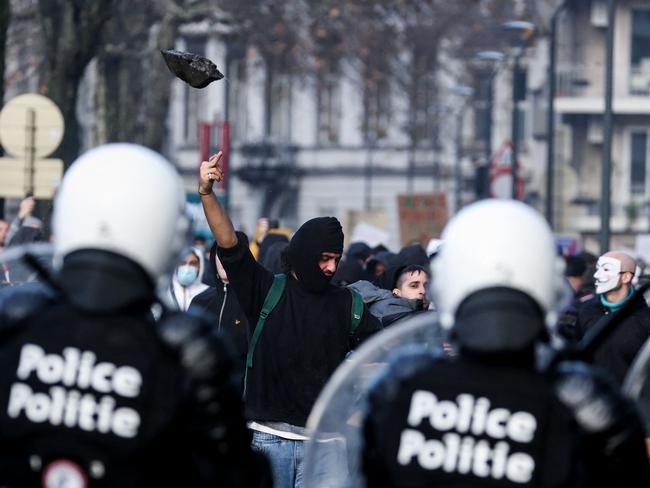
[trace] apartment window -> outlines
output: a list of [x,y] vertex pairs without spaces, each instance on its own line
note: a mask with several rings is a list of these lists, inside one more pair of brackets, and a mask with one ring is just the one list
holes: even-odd
[[366,81],[364,92],[364,115],[363,131],[366,141],[373,142],[383,139],[387,134],[387,130],[390,120],[390,90],[387,80],[382,79],[377,81]]
[[[427,146],[431,144],[432,138],[435,134],[437,121],[438,109],[435,100],[435,92],[434,79],[432,75],[424,74],[413,80],[413,92],[410,109],[414,117],[412,131],[413,142],[419,146],[423,145]],[[425,69],[420,67],[421,72]]]
[[643,10],[632,10],[632,25],[631,60],[632,66],[639,66],[645,60],[646,63],[650,62],[650,8]]
[[630,138],[630,187],[632,195],[645,195],[647,188],[648,163],[650,162],[650,158],[648,152],[648,136],[650,130],[636,130],[631,133]]
[[247,132],[247,81],[247,63],[246,58],[242,57],[237,59],[232,60],[230,66],[230,113],[229,113],[231,129],[231,140],[236,141],[245,140]]
[[317,101],[318,105],[317,112],[317,137],[318,143],[323,145],[338,144],[339,140],[339,132],[341,112],[340,81],[338,76],[333,74],[327,75],[323,78],[318,80],[317,91]]
[[650,95],[650,8],[643,10],[631,10],[631,16],[632,20],[631,39],[630,93],[633,95]]
[[[198,144],[198,126],[200,118],[200,113],[202,105],[202,95],[201,91],[190,87],[185,83],[184,90],[184,106],[183,129],[183,137],[186,144]],[[190,38],[185,38],[185,50],[189,52],[204,56],[205,54],[206,37],[192,37]]]
[[271,136],[277,141],[282,142],[286,142],[290,140],[291,129],[292,91],[292,80],[290,75],[276,73],[273,77],[271,91]]
[[517,133],[517,138],[521,145],[523,145],[527,139],[527,129],[528,119],[527,121],[528,114],[528,110],[524,107],[517,107],[517,118],[518,122]]

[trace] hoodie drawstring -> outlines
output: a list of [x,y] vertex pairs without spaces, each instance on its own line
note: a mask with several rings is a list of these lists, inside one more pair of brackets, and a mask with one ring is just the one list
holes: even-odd
[[219,316],[218,325],[218,332],[222,331],[221,330],[222,322],[222,318],[225,307],[228,292],[226,283],[224,283],[224,287],[223,292],[224,290],[224,296]]

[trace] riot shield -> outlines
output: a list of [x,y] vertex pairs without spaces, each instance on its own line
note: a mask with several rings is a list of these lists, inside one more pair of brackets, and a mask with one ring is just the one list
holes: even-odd
[[644,425],[646,437],[650,437],[650,338],[648,338],[637,354],[626,376],[623,386],[623,392],[631,398],[636,403]]
[[318,397],[307,422],[307,428],[311,434],[305,448],[304,468],[305,486],[322,488],[357,487],[366,486],[361,472],[362,424],[365,411],[366,396],[373,379],[386,368],[389,358],[398,351],[403,352],[410,349],[425,350],[442,350],[445,335],[441,329],[434,313],[424,313],[394,325],[368,340],[337,369]]
[[51,244],[46,242],[38,242],[36,243],[24,244],[17,246],[9,247],[0,253],[0,288],[11,286],[21,286],[38,282],[46,281],[51,272],[53,265],[53,248]]

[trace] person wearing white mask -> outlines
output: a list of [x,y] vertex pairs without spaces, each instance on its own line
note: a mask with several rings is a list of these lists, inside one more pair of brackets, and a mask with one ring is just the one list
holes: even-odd
[[202,281],[204,270],[204,263],[203,254],[198,248],[190,248],[184,255],[183,259],[176,268],[174,272],[171,285],[169,290],[172,301],[179,310],[187,311],[193,298],[197,295],[208,289],[208,285],[204,284]]
[[625,252],[611,251],[599,257],[594,275],[596,296],[585,303],[580,309],[576,326],[579,340],[600,321],[617,320],[616,327],[594,349],[592,361],[607,371],[621,384],[638,351],[650,334],[650,311],[642,295],[636,293],[632,283],[636,268],[636,261]]

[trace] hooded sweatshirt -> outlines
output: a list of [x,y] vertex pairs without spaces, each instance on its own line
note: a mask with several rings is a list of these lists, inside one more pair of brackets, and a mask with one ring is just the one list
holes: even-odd
[[230,284],[223,282],[217,273],[216,256],[218,245],[215,241],[210,251],[210,258],[206,264],[206,275],[211,273],[214,278],[215,286],[209,286],[206,290],[194,297],[189,308],[190,313],[194,311],[208,315],[217,333],[227,337],[236,359],[236,366],[233,373],[237,378],[239,385],[243,385],[244,371],[250,333],[249,323]]
[[187,311],[193,298],[197,295],[208,289],[208,285],[204,284],[202,280],[205,268],[205,264],[202,251],[197,248],[193,247],[189,249],[199,258],[199,270],[196,278],[192,283],[187,286],[183,286],[178,280],[177,275],[177,270],[175,269],[173,274],[171,286],[169,290],[169,294],[173,304],[181,311]]
[[383,327],[387,327],[401,319],[416,313],[425,312],[422,307],[422,300],[412,299],[408,299],[396,296],[389,291],[364,280],[360,280],[347,286],[360,293],[371,314],[379,319]]
[[[333,286],[319,268],[317,259],[321,252],[341,252],[343,237],[340,225],[335,218],[319,218],[308,221],[296,232],[287,249],[287,258],[299,280],[288,274],[284,293],[273,310],[268,316],[253,355],[253,364],[248,373],[245,402],[247,418],[256,422],[288,424],[292,426],[303,427],[318,395],[333,372],[357,344],[380,328],[380,323],[365,309],[360,323],[354,334],[350,335],[352,296],[349,290]],[[219,256],[253,331],[273,279],[273,274],[255,261],[249,250],[245,234],[237,232],[238,244],[231,248],[219,248]]]

